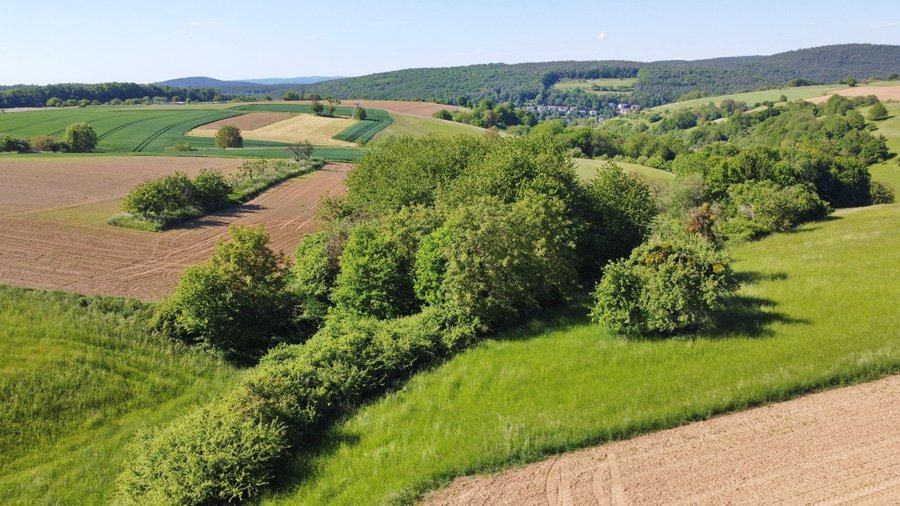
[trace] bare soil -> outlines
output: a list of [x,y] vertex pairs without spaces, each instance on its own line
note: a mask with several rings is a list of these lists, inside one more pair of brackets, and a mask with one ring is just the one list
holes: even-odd
[[223,126],[232,125],[242,130],[251,130],[259,128],[291,118],[294,114],[282,112],[250,112],[242,115],[224,119],[198,126],[194,130],[209,130],[216,131]]
[[[848,97],[854,97],[874,95],[883,101],[893,100],[900,101],[900,86],[863,86],[844,89],[833,93]],[[829,95],[807,99],[814,103],[821,103],[826,102],[831,95]]]
[[[456,106],[440,104],[428,102],[408,101],[375,100],[355,99],[342,99],[340,105],[345,106],[352,107],[357,104],[364,108],[379,109],[422,117],[426,117],[431,118],[435,112],[444,109],[452,112],[460,108]],[[283,102],[289,104],[295,104],[299,102]],[[311,102],[306,101],[301,103],[307,104]]]
[[423,503],[433,505],[735,504],[900,504],[900,375],[873,382],[820,393],[628,440],[570,453],[497,475],[458,478],[447,489],[428,495]]
[[[29,168],[35,177],[29,179],[20,173],[21,167],[9,168],[0,163],[0,282],[20,286],[95,294],[126,296],[146,300],[160,299],[172,292],[184,267],[209,258],[216,244],[226,235],[229,225],[263,225],[270,234],[272,248],[290,256],[305,234],[313,230],[316,210],[323,196],[342,194],[349,165],[341,164],[330,165],[317,172],[276,185],[245,205],[190,222],[181,227],[160,233],[131,230],[107,225],[104,220],[116,212],[121,198],[141,177],[120,175],[115,184],[107,181],[110,159],[97,158],[62,162],[62,169],[50,165],[45,173],[35,165]],[[147,175],[155,170],[153,177],[168,173],[162,168],[168,161],[129,157],[110,167],[122,167],[127,161]],[[238,164],[241,160],[177,159],[173,163],[181,170],[187,170],[185,162],[197,163],[196,170],[215,164]],[[15,186],[6,184],[9,173],[17,174]],[[53,177],[60,169],[66,177],[57,179]]]

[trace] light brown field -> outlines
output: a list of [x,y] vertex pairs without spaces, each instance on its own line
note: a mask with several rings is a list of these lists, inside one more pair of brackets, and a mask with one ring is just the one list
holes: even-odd
[[274,186],[246,205],[199,219],[179,228],[160,233],[138,231],[106,225],[105,220],[118,209],[121,198],[137,181],[170,173],[174,169],[196,172],[206,166],[228,171],[241,160],[135,158],[94,158],[75,160],[0,160],[0,283],[29,287],[95,294],[127,296],[147,300],[158,299],[172,292],[184,267],[208,258],[217,243],[225,236],[230,225],[263,225],[270,234],[272,248],[290,256],[305,234],[313,229],[316,210],[323,196],[342,194],[348,165],[330,165],[319,171]]
[[461,478],[453,481],[448,488],[426,497],[426,505],[542,505],[651,504],[897,504],[900,497],[900,375],[882,380],[817,394],[572,453],[496,475]]
[[[837,94],[848,97],[856,97],[874,95],[880,99],[885,101],[890,100],[900,101],[900,86],[864,86],[860,87],[856,87],[843,89],[832,94]],[[822,103],[827,101],[831,94],[823,96],[807,99],[811,102],[816,103]]]
[[216,131],[223,126],[232,125],[242,130],[253,130],[259,128],[291,118],[293,114],[284,112],[250,112],[241,115],[216,121],[199,126],[193,130],[212,131],[214,136]]
[[[242,129],[241,135],[244,139],[274,141],[279,142],[296,142],[300,140],[309,140],[313,145],[328,146],[355,146],[354,143],[333,139],[334,136],[358,122],[358,120],[341,117],[329,117],[310,114],[266,113],[249,113],[253,114],[279,114],[283,118],[276,122],[271,122],[253,129]],[[186,135],[209,137],[215,137],[217,128],[209,128],[214,124],[208,124],[190,131]],[[229,124],[230,118],[216,123]]]
[[[347,99],[341,101],[341,106],[352,107],[358,103],[361,107],[372,109],[382,109],[391,112],[396,112],[415,116],[432,118],[434,113],[442,109],[446,109],[449,111],[456,111],[459,107],[451,105],[438,104],[430,102],[406,101],[372,100],[360,99]],[[295,104],[299,102],[279,102],[277,103]],[[303,101],[298,103],[310,104],[310,101]]]

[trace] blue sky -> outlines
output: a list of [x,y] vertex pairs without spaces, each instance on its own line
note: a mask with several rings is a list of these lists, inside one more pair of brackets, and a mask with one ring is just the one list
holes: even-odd
[[900,44],[900,11],[895,0],[847,1],[759,1],[745,2],[709,1],[681,2],[657,1],[520,1],[500,2],[463,0],[445,1],[244,1],[218,0],[141,2],[126,0],[115,2],[45,0],[41,2],[7,2],[0,16],[0,84],[28,83],[125,81],[150,82],[199,74],[225,79],[322,75],[358,75],[401,68],[464,65],[473,63],[605,59],[641,60],[684,59],[771,53],[806,47],[849,42]]

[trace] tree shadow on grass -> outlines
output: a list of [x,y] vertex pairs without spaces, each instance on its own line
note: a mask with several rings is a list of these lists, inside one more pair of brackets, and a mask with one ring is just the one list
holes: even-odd
[[[774,301],[764,298],[739,294],[735,294],[726,298],[721,309],[712,315],[712,322],[709,329],[697,333],[697,337],[714,339],[733,338],[760,338],[771,337],[776,333],[771,328],[775,323],[796,324],[810,324],[808,320],[795,318],[774,310],[777,305]],[[785,281],[789,278],[786,273],[763,273],[752,271],[736,272],[736,279],[743,285],[750,285],[762,282]]]

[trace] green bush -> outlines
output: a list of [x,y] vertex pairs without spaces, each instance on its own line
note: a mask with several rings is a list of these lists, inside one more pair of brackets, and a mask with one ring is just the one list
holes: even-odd
[[593,320],[621,333],[634,334],[654,333],[667,334],[700,328],[709,323],[713,311],[721,306],[723,298],[734,290],[736,286],[727,256],[698,234],[681,234],[667,239],[653,239],[637,247],[628,258],[608,264],[594,294],[595,305],[590,313]]
[[0,139],[0,153],[5,152],[27,153],[31,151],[32,147],[28,140],[6,136],[2,136]]
[[232,125],[223,125],[217,132],[215,136],[215,142],[217,147],[222,149],[231,148],[243,148],[243,140],[240,129]]
[[171,175],[147,181],[138,185],[125,196],[122,206],[124,211],[134,214],[153,217],[158,217],[183,211],[193,203],[194,185],[187,175],[179,171]]
[[192,200],[194,204],[206,210],[217,208],[229,202],[229,196],[234,188],[233,186],[221,173],[207,169],[203,169],[193,180],[193,189]]
[[869,112],[869,119],[873,121],[881,121],[886,119],[890,116],[885,106],[879,101],[875,103],[872,107]]
[[389,240],[375,228],[364,226],[356,229],[351,233],[340,257],[340,272],[337,277],[332,298],[337,308],[345,309],[381,319],[391,318],[411,313],[416,307],[412,284],[406,259],[402,254],[398,245]]
[[331,295],[339,269],[337,256],[331,254],[329,246],[331,239],[327,233],[321,232],[313,234],[306,235],[296,251],[295,262],[291,269],[289,289],[296,297],[299,305],[298,314],[298,324],[303,330],[315,332],[322,325],[332,304]]
[[119,476],[117,503],[124,505],[186,505],[219,504],[238,502],[255,495],[272,480],[273,464],[286,448],[286,428],[278,421],[263,422],[246,416],[240,406],[219,403],[199,410],[178,420],[161,430],[146,432],[138,438],[132,449],[132,457],[123,473]]
[[880,204],[889,204],[895,202],[895,194],[890,188],[881,183],[876,181],[872,181],[870,187],[870,196],[871,204],[875,205]]
[[[31,145],[34,151],[41,152],[53,152],[68,151],[68,146],[64,143],[50,136],[44,135],[31,137]],[[1,140],[0,144],[2,144]]]
[[723,225],[723,230],[727,235],[744,239],[752,239],[774,232],[784,232],[803,222],[822,218],[830,212],[829,206],[813,191],[803,186],[791,186],[782,188],[769,181],[760,181],[732,185],[729,189],[731,219]]
[[229,230],[231,241],[219,243],[212,258],[206,262],[190,267],[185,270],[173,295],[158,307],[151,324],[153,329],[169,337],[198,343],[223,352],[227,358],[240,362],[252,362],[276,344],[294,339],[293,314],[296,302],[286,287],[287,282],[286,269],[281,265],[282,259],[268,248],[268,235],[263,229],[234,226]]
[[94,151],[98,142],[98,137],[92,127],[87,123],[76,123],[68,126],[66,130],[66,143],[72,152],[81,153],[86,153]]

